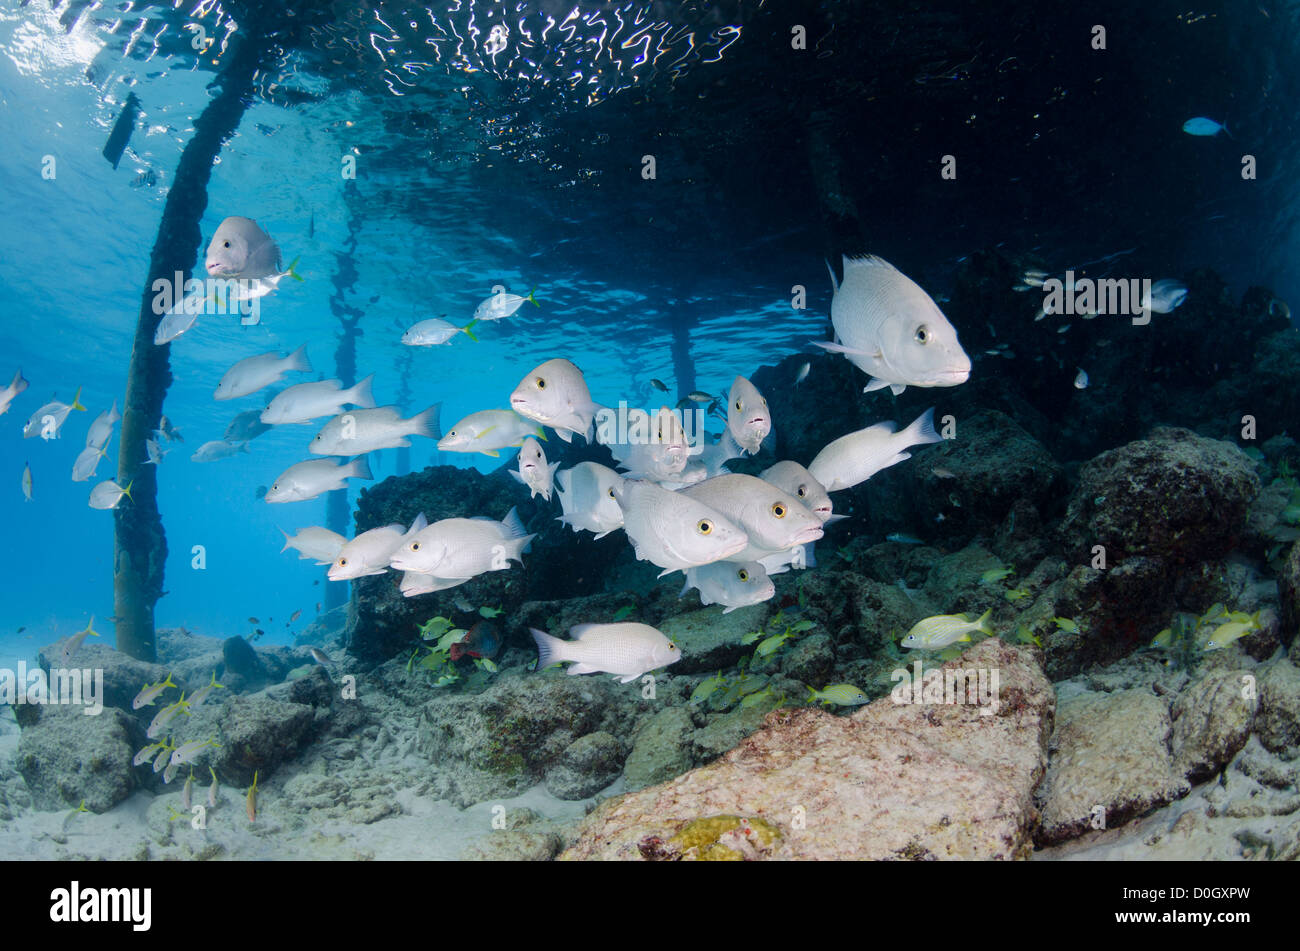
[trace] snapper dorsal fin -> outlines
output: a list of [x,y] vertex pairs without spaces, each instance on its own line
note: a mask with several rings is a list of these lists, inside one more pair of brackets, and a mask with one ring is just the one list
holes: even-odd
[[839,286],[833,267],[828,259],[824,259],[832,282],[833,293],[838,293]]
[[843,266],[846,280],[850,269],[881,268],[891,271],[898,271],[893,265],[874,254],[864,254],[855,257],[843,256]]
[[507,534],[507,537],[517,538],[522,537],[528,534],[524,525],[517,512],[516,508],[512,507],[501,523]]

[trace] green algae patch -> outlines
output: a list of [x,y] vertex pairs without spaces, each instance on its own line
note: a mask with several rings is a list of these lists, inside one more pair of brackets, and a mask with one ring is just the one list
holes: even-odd
[[666,842],[666,852],[675,853],[677,858],[705,861],[743,861],[761,857],[769,853],[782,837],[774,825],[760,818],[731,815],[717,815],[694,820],[686,824]]

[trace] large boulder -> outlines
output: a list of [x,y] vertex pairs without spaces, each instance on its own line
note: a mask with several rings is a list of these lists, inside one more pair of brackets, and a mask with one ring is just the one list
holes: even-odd
[[1108,694],[1086,693],[1064,701],[1058,706],[1056,729],[1051,741],[1052,752],[1047,774],[1038,795],[1042,805],[1041,824],[1036,837],[1039,844],[1050,845],[1078,836],[1093,828],[1114,828],[1160,805],[1187,794],[1191,786],[1176,767],[1170,749],[1171,718],[1167,702],[1143,689],[1130,689]]
[[812,709],[770,712],[763,727],[719,760],[670,781],[603,802],[580,826],[575,844],[562,857],[570,859],[755,859],[1026,858],[1035,816],[1031,793],[1044,773],[1055,695],[1029,653],[991,639],[973,648],[948,667],[997,669],[1000,676],[1000,701],[993,716],[969,704],[900,704],[884,698],[847,717]]
[[40,711],[22,729],[15,759],[16,768],[27,784],[34,806],[44,811],[78,806],[84,798],[89,811],[102,812],[128,797],[134,786],[132,759],[135,751],[132,745],[133,721],[121,710],[106,706],[99,715],[86,715],[82,706],[44,706],[32,709]]

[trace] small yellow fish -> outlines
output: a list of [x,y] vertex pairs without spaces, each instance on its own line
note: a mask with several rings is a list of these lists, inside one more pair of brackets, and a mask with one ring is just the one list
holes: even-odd
[[1008,601],[1017,602],[1031,596],[1026,589],[1020,588],[1007,591],[1004,595]]
[[871,702],[866,694],[859,688],[851,684],[844,683],[831,686],[819,691],[809,687],[808,702],[818,702],[843,706],[849,706],[865,704]]
[[1017,632],[1018,637],[1021,643],[1032,643],[1042,648],[1042,643],[1041,638],[1032,632],[1027,626],[1022,624],[1018,627]]
[[929,617],[917,623],[901,641],[900,646],[910,649],[939,650],[958,642],[970,641],[972,632],[980,632],[990,636],[994,634],[987,622],[992,613],[990,608],[977,621],[971,621],[963,615],[941,615]]
[[1014,565],[1009,567],[990,569],[982,573],[980,580],[984,584],[990,584],[995,583],[1015,574]]
[[1074,619],[1070,618],[1055,617],[1052,619],[1058,629],[1066,633],[1077,635],[1081,633],[1078,623]]
[[1203,647],[1203,651],[1212,651],[1221,649],[1238,639],[1260,629],[1259,618],[1259,611],[1244,621],[1229,621],[1217,627]]
[[1152,648],[1163,649],[1167,649],[1171,646],[1172,640],[1172,628],[1165,628],[1158,633],[1152,640],[1149,646]]
[[[258,777],[258,772],[255,771],[254,781],[247,793],[246,806],[247,804],[247,815],[250,823],[254,822],[256,817],[256,793]],[[215,774],[214,776],[214,785],[215,783]]]

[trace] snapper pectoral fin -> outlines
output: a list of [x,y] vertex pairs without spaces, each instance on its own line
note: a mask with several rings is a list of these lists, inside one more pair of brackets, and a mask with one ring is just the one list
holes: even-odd
[[861,356],[873,359],[879,359],[882,353],[878,348],[875,352],[870,352],[845,346],[840,342],[812,341],[815,345],[823,348],[827,351],[849,355],[854,355]]
[[577,675],[600,672],[598,668],[589,665],[583,662],[579,662],[571,665],[567,670],[568,675]]

